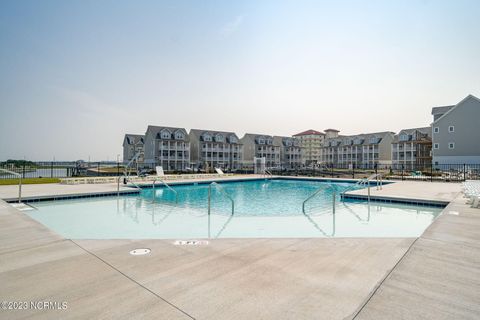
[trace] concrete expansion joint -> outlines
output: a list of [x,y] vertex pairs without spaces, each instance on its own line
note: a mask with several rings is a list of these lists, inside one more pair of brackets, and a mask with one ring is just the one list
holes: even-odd
[[81,249],[106,265],[110,268],[114,270],[129,280],[155,296],[156,297],[161,300],[168,304],[182,313],[192,319],[196,319],[185,311],[159,295],[145,286],[135,280],[115,267],[97,255],[90,251],[86,249],[72,239],[69,239],[70,243],[71,242]]

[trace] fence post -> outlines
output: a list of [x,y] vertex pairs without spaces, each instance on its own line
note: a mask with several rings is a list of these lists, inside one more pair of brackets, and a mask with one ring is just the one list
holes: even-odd
[[355,165],[356,164],[352,163],[352,179],[355,179]]
[[100,176],[100,162],[98,162],[97,165],[97,176]]
[[432,183],[433,181],[433,161],[431,164],[431,179],[430,179]]
[[53,178],[53,162],[51,162],[51,178]]
[[25,177],[25,161],[23,164],[22,175],[23,180]]
[[404,179],[404,166],[402,163],[402,176],[401,174],[402,178],[401,180],[403,181]]
[[119,162],[117,162],[117,176],[120,176]]
[[466,181],[466,164],[463,164],[463,173],[464,179],[462,180]]

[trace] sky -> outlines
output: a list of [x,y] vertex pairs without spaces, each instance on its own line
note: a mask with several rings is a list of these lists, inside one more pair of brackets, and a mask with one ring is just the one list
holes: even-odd
[[451,0],[395,1],[258,1],[92,1],[80,0],[56,1],[0,0],[0,159],[55,160],[113,160],[121,153],[124,133],[143,134],[149,124],[236,132],[241,137],[245,132],[287,136],[309,129],[321,130],[335,128],[346,134],[398,130],[431,125],[431,107],[456,104],[470,93],[480,98],[480,1]]

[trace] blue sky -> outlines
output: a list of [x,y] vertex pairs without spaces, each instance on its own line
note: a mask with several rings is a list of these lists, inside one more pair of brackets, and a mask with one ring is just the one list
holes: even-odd
[[23,158],[37,160],[112,159],[120,153],[123,133],[143,133],[149,124],[236,131],[240,136],[247,132],[289,135],[308,129],[338,128],[344,134],[391,130],[429,125],[431,107],[457,103],[468,94],[480,95],[480,1],[136,1],[2,1],[0,7],[0,158]]

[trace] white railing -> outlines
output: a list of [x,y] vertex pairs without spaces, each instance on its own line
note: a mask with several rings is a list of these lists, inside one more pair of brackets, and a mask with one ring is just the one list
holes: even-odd
[[153,181],[152,186],[152,202],[155,203],[155,185],[156,181],[159,181],[164,185],[171,191],[174,192],[175,196],[175,204],[178,204],[178,192],[175,190],[164,181],[165,180],[155,178]]
[[319,188],[312,194],[306,199],[303,201],[302,206],[302,211],[304,215],[306,215],[305,206],[306,203],[313,198],[323,190],[328,188],[332,189],[332,210],[333,214],[335,214],[336,196],[336,190],[334,186],[332,185],[323,185]]

